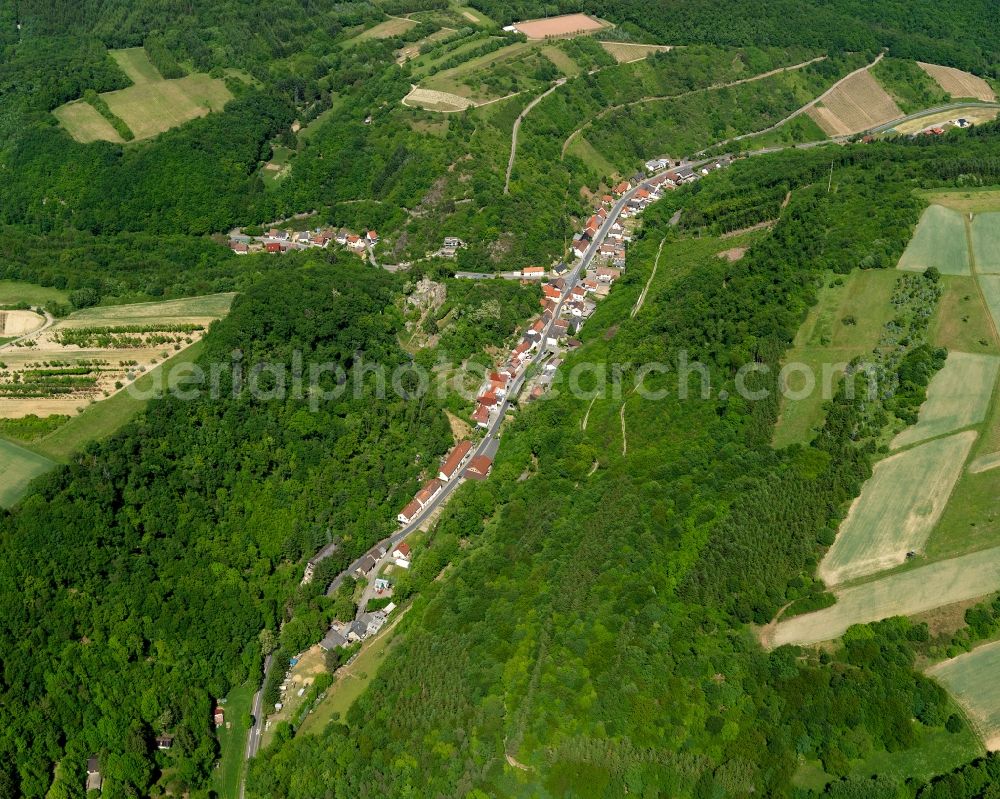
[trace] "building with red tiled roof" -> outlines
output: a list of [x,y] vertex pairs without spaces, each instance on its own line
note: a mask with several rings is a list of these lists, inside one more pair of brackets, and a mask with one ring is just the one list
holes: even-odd
[[478,426],[484,428],[488,427],[489,419],[489,409],[482,405],[478,405],[471,417],[474,422],[476,422]]
[[398,521],[403,524],[407,524],[415,518],[422,508],[421,503],[416,499],[413,500],[405,506],[397,516]]
[[441,490],[443,486],[442,482],[436,478],[432,478],[417,492],[415,499],[420,503],[422,507],[425,506],[435,498]]
[[438,475],[439,479],[447,482],[457,473],[462,463],[472,448],[472,444],[467,440],[463,440],[452,450],[442,465]]
[[492,467],[492,459],[485,455],[478,455],[471,460],[469,466],[465,471],[464,476],[469,479],[480,480],[486,479],[490,472]]

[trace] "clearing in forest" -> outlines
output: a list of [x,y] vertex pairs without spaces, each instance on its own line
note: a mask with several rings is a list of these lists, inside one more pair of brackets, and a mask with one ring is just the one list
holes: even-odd
[[415,87],[402,100],[404,105],[420,108],[431,111],[448,112],[460,111],[476,105],[472,100],[452,93]]
[[0,439],[0,507],[9,507],[22,497],[31,480],[57,465],[49,459],[4,440]]
[[821,97],[819,102],[807,112],[827,134],[834,136],[854,134],[873,128],[904,116],[892,98],[868,71],[862,71],[847,79]]
[[922,272],[933,265],[943,274],[956,275],[971,275],[965,221],[961,213],[938,205],[931,205],[924,212],[913,236],[898,263],[898,269]]
[[122,139],[110,122],[91,105],[83,100],[77,100],[66,104],[53,110],[53,114],[61,124],[75,140],[81,143],[88,143],[100,140],[116,143],[123,143]]
[[130,384],[154,366],[186,348],[203,337],[211,322],[225,315],[233,299],[233,294],[220,294],[171,301],[84,309],[56,322],[53,326],[4,346],[0,352],[0,418],[18,418],[33,414],[43,417],[55,414],[76,415],[89,405],[113,394]]
[[399,17],[392,17],[366,30],[349,40],[348,44],[351,44],[370,39],[383,39],[398,36],[409,30],[417,24],[415,20]]
[[818,575],[830,586],[887,569],[905,562],[908,552],[921,550],[945,508],[977,435],[973,430],[929,442],[884,459],[875,465],[872,476],[865,484],[840,527],[836,539],[820,564]]
[[942,683],[966,712],[987,748],[992,751],[1000,749],[1000,681],[996,678],[1000,670],[1000,642],[994,642],[976,648],[972,651],[930,667],[925,673]]
[[1000,369],[1000,358],[990,355],[976,355],[960,352],[950,352],[943,368],[934,375],[927,389],[926,399],[920,409],[917,423],[900,432],[893,440],[891,446],[896,449],[980,423],[985,419]]
[[[780,448],[796,443],[808,443],[824,420],[824,403],[833,396],[847,363],[856,357],[869,355],[877,345],[884,326],[894,314],[890,299],[899,275],[890,270],[873,269],[865,270],[856,269],[846,276],[828,274],[817,294],[817,302],[811,309],[796,335],[793,346],[786,355],[783,365],[801,364],[804,372],[790,372],[787,382],[791,392],[783,392],[779,418],[774,431],[773,446]],[[798,392],[805,388],[804,373],[813,375],[816,381],[815,390]]]
[[1000,211],[975,214],[971,226],[973,250],[977,271],[988,274],[1000,274]]
[[600,41],[600,45],[620,63],[628,63],[646,58],[650,53],[670,51],[671,46],[667,45],[638,44],[626,42]]
[[836,604],[822,610],[790,618],[769,629],[764,644],[771,646],[790,644],[806,645],[837,638],[854,624],[863,624],[899,615],[910,616],[950,604],[983,596],[1000,589],[1000,547],[994,547],[891,575],[882,579],[835,591]]
[[163,77],[150,60],[144,48],[142,46],[108,51],[122,70],[134,84],[140,84],[158,81],[162,81]]
[[566,37],[587,34],[607,27],[607,24],[582,13],[575,13],[546,18],[528,20],[514,23],[512,27],[530,39],[542,39],[558,37]]
[[[233,96],[223,81],[202,73],[194,73],[178,79],[164,80],[151,62],[142,47],[111,51],[111,54],[135,84],[127,88],[100,94],[112,113],[125,122],[137,140],[148,138],[213,111],[220,111]],[[74,138],[82,142],[101,140],[121,143],[122,139],[109,122],[88,104],[81,101],[73,101],[54,110],[53,114]]]
[[954,98],[974,98],[985,101],[992,101],[996,99],[996,94],[987,82],[983,79],[970,73],[951,67],[919,62],[916,63],[947,92]]

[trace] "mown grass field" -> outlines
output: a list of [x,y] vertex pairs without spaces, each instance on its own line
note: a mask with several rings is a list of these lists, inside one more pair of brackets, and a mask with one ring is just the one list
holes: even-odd
[[831,607],[782,621],[764,633],[765,644],[776,646],[789,643],[806,645],[837,638],[852,625],[870,622],[898,615],[914,615],[953,603],[986,595],[1000,588],[1000,546],[899,572],[886,577],[835,591],[837,602]]
[[10,507],[22,497],[31,481],[36,477],[57,466],[55,462],[35,452],[30,451],[9,441],[0,439],[0,507]]
[[934,375],[928,387],[926,400],[920,408],[918,422],[899,433],[892,441],[892,448],[899,448],[983,422],[986,417],[1000,370],[1000,358],[989,355],[977,355],[951,351],[943,368]]
[[911,271],[923,271],[932,266],[937,268],[942,274],[959,275],[971,275],[965,222],[961,214],[952,209],[937,205],[932,205],[924,211],[913,237],[898,262],[898,268]]
[[81,143],[88,143],[96,141],[107,141],[115,143],[123,143],[122,139],[110,122],[101,115],[93,106],[82,100],[77,100],[54,109],[53,113],[62,126],[66,129],[75,140]]
[[1000,354],[1000,343],[995,336],[990,314],[983,301],[976,279],[972,277],[944,275],[940,282],[943,292],[929,327],[928,340],[935,346],[969,353]]
[[401,35],[412,28],[417,24],[414,20],[403,18],[393,17],[382,22],[366,30],[346,43],[348,45],[370,39],[377,39],[388,38]]
[[113,113],[124,121],[134,133],[137,140],[151,137],[213,111],[220,111],[232,97],[224,82],[203,74],[192,74],[179,79],[149,82],[102,94]]
[[989,274],[1000,274],[1000,212],[995,211],[976,214],[971,224],[972,242],[976,268],[978,272]]
[[144,48],[139,47],[112,50],[108,51],[112,57],[131,80],[136,84],[148,83],[163,80],[162,76],[150,60]]
[[982,645],[970,652],[931,667],[926,673],[941,682],[964,709],[982,737],[987,749],[994,750],[1000,748],[1000,678],[1000,642]]
[[835,541],[820,564],[818,575],[829,585],[836,585],[862,576],[874,574],[905,562],[907,552],[921,550],[942,513],[959,478],[976,436],[973,430],[931,441],[887,458],[879,462],[841,525]]
[[33,305],[43,305],[50,302],[63,303],[69,303],[69,292],[52,287],[45,287],[26,282],[9,280],[0,280],[0,305],[7,305],[21,303],[27,303]]
[[1000,275],[978,275],[978,282],[982,292],[984,300],[990,312],[995,326],[1000,329]]
[[224,706],[226,721],[229,727],[220,728],[217,733],[220,748],[219,765],[212,775],[213,787],[221,799],[238,799],[240,777],[245,763],[244,756],[248,727],[245,722],[252,709],[252,700],[257,687],[249,682],[231,689]]
[[[823,390],[824,364],[831,375],[830,366],[848,363],[852,358],[872,353],[883,327],[892,316],[891,295],[898,276],[891,270],[856,270],[844,277],[828,274],[818,292],[817,302],[807,315],[785,359],[786,364],[801,363],[816,377],[817,389],[801,399],[783,397],[779,419],[774,431],[773,444],[779,448],[795,443],[805,443],[811,440],[824,419],[823,405],[832,392]],[[796,390],[802,388],[802,384],[794,383],[789,387]],[[835,372],[842,375],[842,367]],[[830,381],[831,390],[836,384]]]
[[996,187],[975,187],[959,190],[935,190],[918,192],[928,203],[941,205],[965,213],[976,213],[1000,210],[1000,190]]

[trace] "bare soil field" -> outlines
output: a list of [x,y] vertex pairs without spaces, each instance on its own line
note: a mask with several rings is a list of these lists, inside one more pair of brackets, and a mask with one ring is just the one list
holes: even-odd
[[44,317],[31,311],[16,311],[0,311],[0,337],[5,338],[18,337],[32,332],[43,326],[45,322]]
[[917,61],[918,65],[946,91],[955,98],[974,98],[986,101],[992,101],[996,99],[996,94],[987,82],[983,79],[970,73],[955,68],[921,62]]
[[941,561],[859,585],[835,591],[836,604],[828,608],[782,621],[767,630],[765,645],[776,646],[789,643],[807,645],[837,638],[852,625],[871,622],[897,615],[913,615],[954,603],[990,594],[1000,588],[1000,546]]
[[651,53],[668,51],[673,48],[667,45],[638,44],[634,43],[607,41],[601,41],[600,45],[620,63],[628,63],[643,59]]
[[592,32],[606,28],[605,24],[585,14],[575,13],[541,19],[535,19],[514,23],[513,27],[530,39],[542,39],[552,37],[574,36]]
[[978,647],[972,651],[928,668],[925,673],[941,682],[966,712],[987,748],[992,751],[1000,749],[1000,680],[996,679],[1000,671],[1000,641]]
[[872,128],[903,116],[902,112],[891,97],[867,70],[851,77],[821,97],[821,103],[809,110],[809,114],[827,134],[832,136],[853,134]]
[[421,108],[433,111],[460,111],[475,105],[473,101],[467,98],[447,92],[420,88],[413,88],[410,93],[403,98],[403,104],[408,106]]
[[92,403],[108,397],[125,388],[154,366],[201,339],[211,322],[227,313],[233,294],[223,294],[163,302],[84,309],[25,339],[0,348],[0,418],[18,418],[32,414],[44,417],[55,414],[76,415]]
[[88,143],[99,140],[120,143],[124,142],[111,124],[93,106],[81,100],[68,103],[53,110],[53,114],[61,124],[75,140],[81,143]]
[[892,441],[891,447],[895,449],[980,423],[985,419],[1000,369],[1000,358],[988,355],[976,355],[959,352],[950,352],[944,367],[932,379],[927,390],[927,398],[920,409],[918,422],[899,433]]
[[875,465],[872,476],[865,484],[840,527],[837,537],[821,563],[817,572],[827,585],[832,586],[902,564],[910,551],[921,551],[946,506],[977,435],[973,430],[933,441],[884,459]]
[[943,274],[952,275],[971,275],[965,220],[961,214],[951,209],[938,205],[931,205],[923,213],[913,236],[898,263],[898,269],[922,272],[933,265]]

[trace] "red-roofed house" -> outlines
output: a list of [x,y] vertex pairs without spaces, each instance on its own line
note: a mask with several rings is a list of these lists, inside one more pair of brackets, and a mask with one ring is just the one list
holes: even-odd
[[435,477],[426,483],[416,494],[415,499],[424,507],[436,497],[440,492],[443,486],[442,482]]
[[472,448],[472,443],[464,439],[451,452],[441,467],[438,476],[442,481],[449,481],[458,471],[462,463]]
[[366,240],[368,244],[373,245],[377,243],[379,239],[377,232],[373,230],[369,230],[366,234]]
[[403,524],[408,524],[413,520],[420,511],[422,506],[417,499],[414,499],[404,507],[397,517],[398,521]]
[[619,196],[624,194],[631,189],[631,184],[627,181],[622,181],[613,188],[613,193]]
[[249,247],[247,243],[235,241],[231,241],[229,245],[231,250],[238,255],[243,254],[247,254],[249,251]]
[[280,243],[276,242],[268,242],[266,245],[266,251],[269,253],[280,253],[282,248]]
[[544,275],[545,271],[543,267],[539,266],[530,266],[522,269],[522,275],[526,277],[531,276],[540,276]]
[[481,480],[486,479],[490,472],[492,467],[492,459],[484,455],[478,455],[471,460],[469,465],[464,474],[467,479]]
[[348,248],[358,251],[365,249],[365,242],[356,234],[347,235],[347,244]]
[[487,428],[489,424],[489,409],[482,405],[477,405],[477,407],[471,418],[476,422],[478,427]]
[[488,408],[490,408],[496,405],[498,401],[496,395],[491,392],[486,392],[477,399],[478,403]]
[[401,558],[409,560],[411,553],[411,549],[405,541],[399,543],[391,553],[394,558]]
[[544,297],[558,300],[561,296],[561,292],[553,286],[548,284],[542,285],[542,292]]

